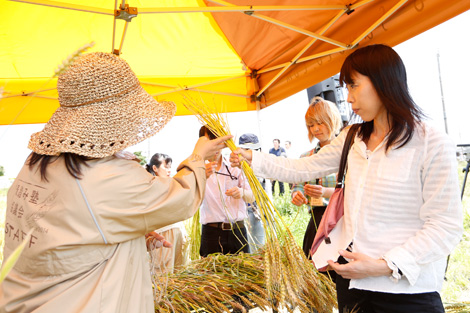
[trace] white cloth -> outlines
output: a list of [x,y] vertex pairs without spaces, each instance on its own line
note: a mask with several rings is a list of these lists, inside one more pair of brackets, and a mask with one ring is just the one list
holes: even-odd
[[[220,222],[233,222],[242,221],[248,217],[245,201],[242,198],[238,199],[225,195],[226,191],[234,187],[238,187],[243,189],[242,193],[245,192],[251,192],[248,182],[242,172],[239,168],[232,168],[228,162],[223,157],[221,166],[218,172],[228,175],[222,175],[214,173],[207,179],[206,186],[206,190],[200,213],[200,220],[201,224]],[[227,165],[232,176],[238,179],[231,179],[225,165]]]
[[165,239],[173,244],[171,248],[161,248],[151,249],[149,253],[151,257],[150,262],[150,270],[152,274],[160,275],[163,273],[173,272],[174,268],[185,265],[188,261],[187,254],[187,234],[183,222],[180,222],[172,225],[179,226],[157,232],[162,235]]
[[156,230],[155,231],[155,232],[160,234],[174,228],[184,229],[185,227],[183,222],[176,222],[178,223],[171,224],[167,226],[160,228]]
[[[437,291],[441,290],[446,264],[446,257],[459,242],[463,231],[463,221],[457,173],[456,148],[448,136],[431,127],[423,125],[417,127],[414,135],[404,147],[386,152],[384,142],[371,152],[367,150],[365,143],[356,136],[354,143],[348,156],[348,169],[345,186],[345,203],[344,228],[353,244],[353,252],[360,252],[375,258],[385,257],[394,263],[404,273],[404,278],[395,283],[385,276],[351,280],[350,288],[393,293],[416,293]],[[331,144],[326,146],[313,156],[294,160],[253,152],[252,165],[255,175],[295,183],[311,180],[337,171],[347,131],[343,131]]]

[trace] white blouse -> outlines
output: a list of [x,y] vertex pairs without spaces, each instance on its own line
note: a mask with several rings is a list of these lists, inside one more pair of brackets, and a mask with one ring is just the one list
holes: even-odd
[[[353,252],[360,252],[375,258],[385,257],[397,265],[404,275],[397,283],[385,276],[351,280],[350,288],[393,293],[418,293],[440,291],[445,273],[447,256],[460,241],[463,230],[463,220],[457,171],[456,147],[449,137],[433,128],[423,124],[417,127],[413,136],[406,145],[398,149],[391,149],[386,153],[384,141],[373,151],[368,151],[364,142],[357,135],[348,156],[348,170],[345,183],[345,203],[344,228],[353,245]],[[278,158],[264,153],[253,152],[252,165],[255,175],[291,183],[304,182],[336,172],[339,166],[340,158],[347,131],[343,131],[337,138],[314,155],[299,159]]]

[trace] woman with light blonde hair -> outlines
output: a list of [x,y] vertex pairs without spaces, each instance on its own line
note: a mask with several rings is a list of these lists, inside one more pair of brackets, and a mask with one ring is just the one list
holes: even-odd
[[335,103],[324,99],[320,97],[316,96],[311,101],[308,109],[305,115],[305,119],[308,132],[308,136],[311,143],[316,137],[314,133],[315,129],[314,126],[324,125],[324,130],[326,130],[325,137],[317,138],[321,147],[327,144],[339,134],[342,126],[341,116],[337,107]]
[[[305,232],[303,243],[303,249],[307,257],[310,257],[310,251],[318,226],[327,206],[329,198],[333,192],[336,182],[336,174],[333,173],[324,177],[306,182],[295,184],[292,193],[292,203],[297,206],[301,206],[307,204],[311,217]],[[331,101],[325,100],[320,97],[313,97],[305,115],[305,120],[310,142],[317,138],[318,142],[314,148],[302,154],[301,157],[307,157],[316,153],[323,147],[331,142],[339,132],[342,124],[340,114],[335,104]]]

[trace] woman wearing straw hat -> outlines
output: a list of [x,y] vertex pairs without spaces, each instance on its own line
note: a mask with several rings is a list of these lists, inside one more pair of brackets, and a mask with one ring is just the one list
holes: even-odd
[[[175,104],[168,102],[159,103],[143,90],[137,78],[125,61],[111,54],[98,52],[82,55],[59,77],[57,85],[60,106],[42,131],[32,135],[29,146],[33,151],[8,193],[4,255],[8,257],[23,239],[29,242],[13,269],[0,287],[0,312],[154,312],[153,299],[144,235],[153,230],[191,217],[200,205],[204,194],[206,181],[204,159],[221,149],[229,136],[210,141],[202,137],[196,144],[192,155],[179,166],[179,171],[173,178],[161,179],[152,176],[135,161],[116,156],[116,153],[157,133],[175,114]],[[24,238],[30,229],[34,231],[30,238]]]
[[[344,217],[334,233],[339,233],[330,242],[331,249],[325,255],[325,261],[337,274],[336,283],[339,311],[376,312],[400,312],[443,313],[444,309],[439,293],[443,283],[447,257],[460,240],[463,231],[462,212],[457,173],[456,146],[448,136],[423,122],[423,112],[414,102],[408,90],[405,66],[397,53],[390,47],[383,45],[372,45],[357,49],[345,59],[339,79],[349,88],[348,100],[353,110],[364,122],[360,124],[347,158],[347,172],[345,180]],[[230,156],[233,167],[239,164],[238,152],[251,162],[256,175],[291,182],[311,180],[338,171],[342,150],[348,131],[343,131],[328,145],[322,148],[317,154],[296,160],[272,157],[261,153],[238,149]],[[324,249],[329,243],[322,242]],[[321,268],[324,264],[315,264]]]

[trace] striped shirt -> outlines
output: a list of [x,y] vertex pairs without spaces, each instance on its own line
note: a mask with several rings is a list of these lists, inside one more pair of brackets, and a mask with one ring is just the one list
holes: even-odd
[[[446,265],[446,257],[458,243],[461,238],[463,230],[463,220],[457,172],[456,147],[448,136],[424,124],[416,127],[414,135],[406,145],[398,149],[390,149],[385,153],[385,141],[378,145],[374,151],[368,151],[366,145],[357,135],[348,156],[348,171],[346,175],[344,228],[345,236],[353,243],[353,252],[360,252],[374,258],[385,257],[397,265],[404,274],[404,278],[395,283],[386,276],[351,279],[350,288],[393,293],[417,293],[441,291]],[[316,154],[309,157],[298,159],[278,158],[254,151],[252,165],[255,175],[292,183],[307,181],[338,171],[340,158],[347,131],[342,131],[340,135]]]

